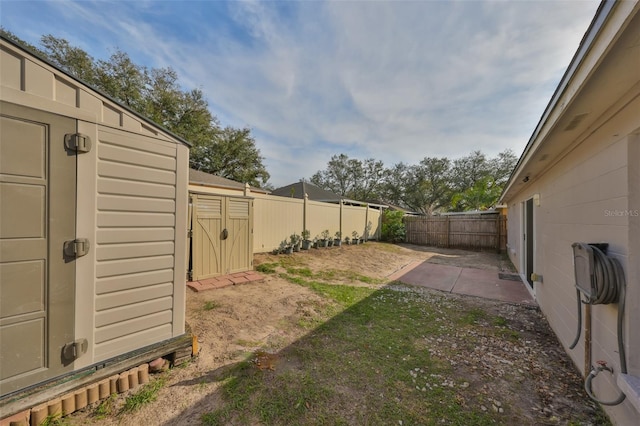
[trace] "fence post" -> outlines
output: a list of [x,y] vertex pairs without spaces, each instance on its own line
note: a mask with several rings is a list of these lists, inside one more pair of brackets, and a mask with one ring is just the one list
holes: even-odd
[[449,248],[450,246],[450,217],[448,216],[446,216],[446,221],[445,219],[446,225],[446,248]]
[[308,199],[308,195],[305,191],[303,199],[303,231],[308,229],[307,226],[307,213],[308,205],[307,207]]
[[339,216],[339,231],[342,239],[343,227],[343,209],[344,203],[343,199],[340,199],[339,203],[340,207]]
[[499,214],[496,218],[496,234],[497,238],[496,239],[496,248],[498,255],[501,251],[501,214]]
[[369,238],[367,227],[368,227],[369,207],[369,204],[368,203],[366,204],[365,219],[364,237],[364,241],[367,241]]

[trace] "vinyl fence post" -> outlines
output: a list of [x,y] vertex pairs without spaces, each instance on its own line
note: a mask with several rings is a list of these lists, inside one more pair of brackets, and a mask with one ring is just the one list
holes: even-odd
[[308,229],[307,226],[307,211],[308,205],[307,207],[308,199],[308,195],[305,191],[303,199],[303,231]]

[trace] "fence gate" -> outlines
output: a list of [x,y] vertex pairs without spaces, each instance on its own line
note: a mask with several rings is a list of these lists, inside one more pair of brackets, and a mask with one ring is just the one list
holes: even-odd
[[245,271],[252,268],[253,199],[247,198],[218,196],[199,194],[191,194],[192,212],[191,268],[190,275],[190,280],[200,280],[226,274]]

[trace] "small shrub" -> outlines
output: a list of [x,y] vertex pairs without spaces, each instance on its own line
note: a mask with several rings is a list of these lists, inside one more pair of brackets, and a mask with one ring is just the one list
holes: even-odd
[[382,219],[381,240],[396,243],[404,241],[406,236],[406,230],[403,221],[404,213],[400,211],[383,210],[383,214]]

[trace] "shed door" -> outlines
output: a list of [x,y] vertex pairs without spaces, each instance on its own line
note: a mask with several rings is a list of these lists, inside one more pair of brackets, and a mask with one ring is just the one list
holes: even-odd
[[64,241],[75,239],[76,173],[76,156],[65,152],[63,135],[76,132],[75,120],[12,105],[1,103],[0,126],[0,342],[0,395],[4,395],[55,377],[72,369],[73,365],[62,357],[62,347],[74,339],[74,314],[75,268],[74,262],[65,260],[63,252]]
[[224,240],[225,248],[225,259],[226,273],[231,273],[245,271],[251,268],[251,263],[252,251],[250,230],[252,200],[246,199],[241,199],[227,198],[226,203],[226,222],[225,227],[228,232],[228,238]]
[[192,279],[196,280],[208,278],[223,274],[222,259],[222,240],[221,235],[223,228],[223,197],[202,196],[195,194],[192,201],[193,207],[192,211],[193,217],[192,224],[193,228],[192,253]]
[[252,245],[251,246],[252,200],[248,199],[194,194],[192,198],[193,212],[192,224],[193,228],[192,251],[192,280],[199,280],[236,272],[245,271],[251,269]]

